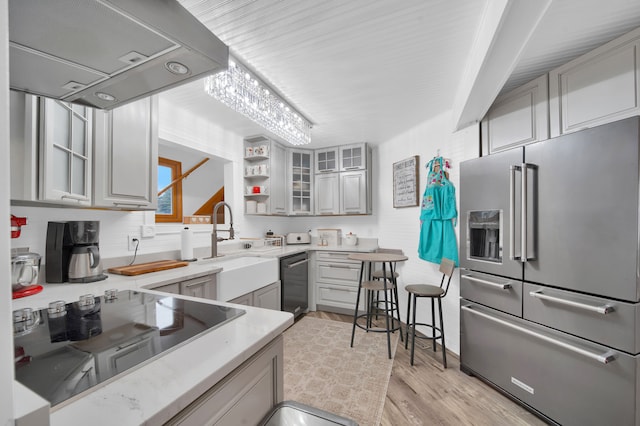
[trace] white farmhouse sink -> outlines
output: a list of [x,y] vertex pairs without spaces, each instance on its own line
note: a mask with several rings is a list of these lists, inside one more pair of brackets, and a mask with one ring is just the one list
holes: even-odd
[[251,292],[277,281],[279,278],[279,263],[277,258],[247,257],[236,257],[238,258],[220,259],[206,259],[212,263],[224,269],[218,274],[217,283],[217,299],[223,301],[229,301],[235,298]]

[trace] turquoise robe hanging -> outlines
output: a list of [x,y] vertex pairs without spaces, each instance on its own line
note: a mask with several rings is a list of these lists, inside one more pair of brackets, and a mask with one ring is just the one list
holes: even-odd
[[[457,219],[455,188],[452,183],[448,180],[444,171],[444,161],[442,157],[436,157],[429,162],[427,166],[429,170],[427,184],[423,196],[420,215],[421,227],[418,253],[420,258],[433,263],[440,264],[442,258],[447,258],[453,261],[458,267],[458,248],[454,229]],[[434,166],[436,162],[440,165],[439,170],[434,172]]]

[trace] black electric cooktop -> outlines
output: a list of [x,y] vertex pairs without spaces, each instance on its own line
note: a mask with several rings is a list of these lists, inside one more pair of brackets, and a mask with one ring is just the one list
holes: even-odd
[[245,313],[244,310],[181,299],[168,295],[161,295],[138,291],[106,291],[104,296],[85,295],[75,302],[67,303],[60,301],[51,303],[48,309],[14,311],[14,332],[15,374],[16,380],[46,399],[54,406],[107,380],[185,343]]

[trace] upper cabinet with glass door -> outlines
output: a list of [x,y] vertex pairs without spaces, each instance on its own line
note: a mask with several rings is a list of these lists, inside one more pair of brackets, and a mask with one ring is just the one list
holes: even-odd
[[360,144],[347,145],[339,147],[340,153],[340,171],[344,171],[363,170],[367,168],[367,152],[366,143],[358,143]]
[[313,202],[312,179],[313,172],[312,167],[313,151],[309,150],[293,149],[289,149],[288,153],[290,177],[288,194],[289,202],[288,215],[309,215],[313,213]]
[[45,201],[61,202],[61,203],[86,206],[91,205],[92,150],[92,119],[93,109],[48,98],[40,98],[40,139],[41,169],[39,199]]
[[315,173],[322,173],[335,172],[339,171],[339,158],[338,147],[330,147],[332,148],[320,149],[315,149]]

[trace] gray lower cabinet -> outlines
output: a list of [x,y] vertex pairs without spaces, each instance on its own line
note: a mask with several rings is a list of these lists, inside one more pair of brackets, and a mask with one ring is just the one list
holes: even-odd
[[461,308],[461,369],[480,376],[508,392],[548,418],[563,425],[602,425],[606,424],[627,425],[640,424],[639,412],[635,409],[640,395],[640,355],[633,356],[577,337],[517,318],[477,304],[463,301]]
[[252,306],[274,310],[281,310],[281,282],[277,281],[269,285],[231,300],[228,302],[247,306]]
[[216,282],[216,274],[209,274],[198,277],[156,285],[146,287],[153,290],[169,293],[184,295],[206,299],[215,300],[217,295]]
[[[320,251],[316,253],[315,260],[313,267],[314,272],[314,284],[316,291],[315,299],[316,303],[316,309],[333,312],[347,314],[353,314],[357,297],[361,262],[348,259],[349,252],[342,252]],[[361,298],[361,310],[364,305],[364,298]]]
[[283,339],[280,335],[260,351],[218,383],[203,394],[168,422],[167,425],[201,426],[206,425],[256,425],[277,404],[283,400]]

